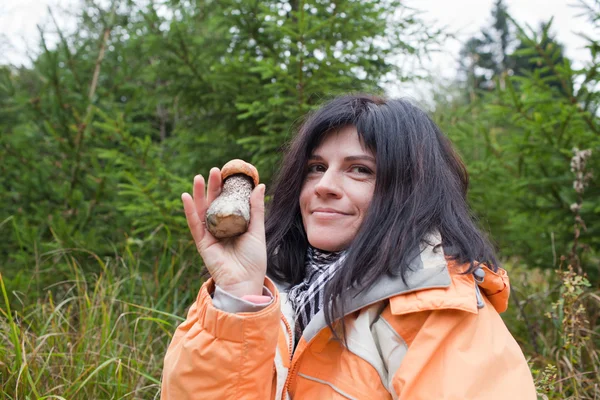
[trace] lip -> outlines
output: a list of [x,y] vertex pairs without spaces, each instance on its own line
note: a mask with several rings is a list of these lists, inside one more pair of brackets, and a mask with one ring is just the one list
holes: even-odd
[[334,214],[347,215],[346,213],[330,208],[326,208],[318,207],[320,208],[318,208],[312,210],[313,215],[314,213],[325,214]]

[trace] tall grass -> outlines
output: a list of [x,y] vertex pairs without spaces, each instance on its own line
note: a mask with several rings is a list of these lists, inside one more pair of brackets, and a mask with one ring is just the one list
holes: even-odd
[[538,390],[539,398],[544,399],[559,400],[600,399],[600,326],[598,318],[600,314],[600,289],[591,287],[586,278],[567,265],[553,270],[529,269],[519,265],[513,261],[505,264],[511,278],[511,303],[508,311],[502,315],[505,322],[521,346],[530,364]]
[[[510,326],[514,331],[521,330],[521,339],[526,353],[530,358],[537,385],[540,399],[600,399],[600,287],[594,287],[583,268],[580,259],[589,249],[579,243],[579,237],[582,231],[588,229],[580,213],[583,203],[585,190],[591,180],[591,171],[586,170],[586,161],[592,154],[591,150],[583,150],[573,149],[574,154],[571,160],[571,170],[574,175],[573,188],[576,193],[576,201],[570,207],[573,214],[573,239],[571,248],[557,260],[559,264],[556,271],[522,270],[513,286],[516,309],[512,311],[513,318],[518,313],[517,317]],[[595,263],[600,267],[600,260],[595,259]]]
[[[171,257],[172,268],[159,268],[143,273],[135,261],[139,254],[131,253],[124,258],[116,257],[103,260],[91,253],[72,250],[64,250],[52,254],[43,261],[39,272],[31,277],[30,286],[33,297],[24,291],[12,290],[6,279],[0,274],[0,399],[158,399],[163,356],[173,332],[193,300],[201,283],[195,255]],[[600,311],[600,291],[589,287],[589,283],[571,268],[559,270],[532,270],[506,263],[513,282],[513,293],[517,299],[503,317],[524,350],[531,365],[541,399],[600,399],[600,326],[597,321]],[[34,288],[65,267],[69,267],[38,295]],[[85,272],[81,263],[91,260],[96,264],[98,273]]]
[[[191,242],[173,241],[168,234],[164,239],[154,235],[150,241],[128,240],[120,253],[102,258],[88,250],[64,248],[30,256],[32,267],[10,275],[0,275],[0,400],[37,399],[158,399],[163,357],[175,327],[183,318],[186,309],[193,301],[201,284],[199,256]],[[528,269],[512,259],[505,263],[512,281],[512,302],[508,312],[503,315],[505,322],[523,349],[532,369],[540,399],[600,399],[600,288],[592,286],[578,262],[581,252],[577,245],[578,230],[586,228],[578,213],[582,200],[580,196],[574,208],[574,247],[560,260],[557,270]]]
[[[185,309],[193,300],[200,285],[198,268],[189,268],[197,259],[190,257],[190,263],[172,253],[168,265],[158,262],[153,270],[142,272],[133,252],[125,251],[129,255],[102,260],[92,253],[73,250],[63,250],[45,256],[39,272],[33,274],[27,289],[19,290],[0,274],[0,399],[147,399],[158,398],[163,357],[175,327],[183,318]],[[54,282],[38,293],[35,289],[41,282],[52,281],[54,275]],[[90,259],[96,266],[96,272],[85,272],[90,267]],[[33,296],[26,292],[30,288]]]

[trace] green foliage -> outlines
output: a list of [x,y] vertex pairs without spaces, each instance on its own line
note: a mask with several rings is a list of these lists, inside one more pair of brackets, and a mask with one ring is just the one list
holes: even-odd
[[[465,105],[453,104],[451,112],[441,107],[436,113],[437,119],[459,149],[472,177],[470,201],[485,227],[489,228],[503,255],[519,257],[530,266],[552,267],[558,265],[557,255],[566,254],[573,239],[573,206],[579,199],[573,187],[577,175],[569,168],[574,149],[591,149],[592,153],[587,165],[590,181],[578,212],[585,223],[581,233],[580,245],[593,249],[599,249],[600,192],[594,172],[599,171],[600,129],[597,113],[599,100],[596,94],[598,59],[595,55],[591,64],[580,70],[574,70],[569,60],[564,58],[548,39],[546,30],[539,36],[535,31],[527,32],[516,25],[520,33],[520,42],[527,46],[518,50],[521,55],[526,54],[540,66],[522,75],[504,76],[504,85],[496,85],[495,91],[483,93],[477,100]],[[585,261],[589,274],[598,279],[597,253],[589,252]]]
[[[56,24],[58,47],[47,47],[48,32],[41,32],[39,54],[29,69],[0,66],[0,227],[4,240],[0,244],[0,399],[34,398],[153,398],[158,390],[163,356],[171,334],[200,287],[199,260],[181,212],[180,193],[189,189],[193,176],[236,157],[250,160],[259,168],[263,182],[270,183],[283,147],[305,114],[335,94],[360,91],[380,93],[386,81],[421,79],[414,71],[398,67],[435,49],[440,33],[423,24],[416,13],[397,1],[317,0],[219,1],[115,2],[105,9],[91,0],[83,0],[74,32],[65,32]],[[464,72],[472,74],[451,101],[438,101],[435,118],[457,146],[471,174],[470,202],[485,228],[490,231],[512,276],[514,305],[503,318],[530,359],[541,398],[597,398],[600,361],[598,333],[600,224],[598,87],[599,43],[596,37],[587,38],[592,62],[576,70],[545,24],[541,30],[524,29],[511,19],[502,0],[496,1],[493,26],[466,45]],[[579,3],[598,33],[600,10],[596,1]]]
[[597,383],[600,378],[598,366],[600,365],[600,342],[597,331],[600,300],[597,288],[592,288],[586,278],[569,266],[555,270],[526,269],[516,266],[508,265],[509,271],[514,283],[511,288],[514,306],[503,317],[513,334],[528,356],[540,398],[545,399],[593,399],[599,395]]
[[[507,31],[517,31],[519,44],[504,59],[513,71],[496,67],[500,64],[491,63],[489,78],[494,83],[481,86],[472,79],[457,87],[460,94],[451,103],[438,101],[435,117],[457,145],[471,175],[470,201],[474,210],[497,244],[513,282],[511,296],[514,304],[503,318],[529,358],[540,399],[593,399],[599,396],[600,341],[598,332],[600,265],[599,256],[600,188],[598,182],[600,139],[598,112],[598,40],[587,38],[592,61],[576,70],[550,34],[551,21],[540,30],[524,29],[507,15],[510,25]],[[579,2],[598,34],[600,10],[598,2]]]
[[329,96],[348,91],[380,92],[384,79],[411,79],[407,73],[389,61],[392,56],[416,57],[426,47],[434,45],[436,34],[397,1],[374,2],[342,1],[198,1],[143,4],[116,2],[105,9],[91,1],[82,2],[76,31],[65,33],[56,25],[59,42],[56,49],[47,48],[46,32],[41,32],[40,53],[31,68],[0,67],[0,154],[1,164],[0,195],[2,229],[10,239],[0,243],[0,260],[17,270],[37,253],[62,248],[91,248],[102,257],[122,250],[128,240],[152,241],[147,257],[156,257],[152,248],[188,237],[178,195],[189,188],[193,176],[236,157],[250,160],[259,168],[263,182],[269,183],[282,148],[299,118]]
[[[45,398],[86,399],[117,398],[154,398],[160,387],[162,359],[176,325],[184,319],[177,314],[192,302],[200,286],[196,269],[190,261],[195,250],[162,248],[163,255],[150,270],[141,263],[138,244],[127,245],[122,255],[102,259],[92,252],[63,249],[40,255],[38,270],[28,274],[27,285],[37,285],[49,279],[44,275],[53,275],[54,285],[35,296],[15,297],[10,289],[16,283],[0,275],[0,399]],[[91,257],[99,272],[86,272],[82,267]],[[57,271],[65,271],[64,280],[55,276]]]
[[259,168],[263,182],[269,183],[282,148],[301,117],[330,96],[349,91],[382,92],[383,81],[416,79],[416,74],[398,67],[393,60],[416,58],[436,42],[437,33],[421,22],[416,14],[396,1],[316,0],[264,1],[228,0],[223,1],[113,2],[104,8],[91,0],[83,0],[77,14],[77,29],[67,33],[56,23],[58,46],[49,48],[49,32],[41,32],[39,54],[29,69],[0,66],[0,231],[5,239],[0,244],[1,293],[0,310],[0,399],[34,398],[153,398],[157,393],[165,350],[175,326],[201,285],[200,261],[183,217],[180,194],[190,188],[193,176],[236,157],[250,160]]
[[[532,44],[527,35],[523,35],[522,29],[512,20],[507,7],[503,0],[497,0],[492,10],[492,22],[491,26],[483,28],[480,33],[469,39],[463,46],[460,52],[460,61],[459,76],[464,82],[466,90],[464,94],[467,101],[474,101],[481,93],[494,90],[498,85],[503,89],[508,75],[526,76],[534,72],[538,73],[543,77],[551,77],[553,74]],[[540,24],[539,33],[541,37],[537,45],[551,53],[553,64],[560,64],[564,63],[563,48],[550,33],[552,20]],[[556,82],[548,83],[560,90],[566,90]]]
[[470,91],[471,99],[474,95],[474,90],[488,90],[494,87],[493,77],[501,74],[509,69],[512,63],[509,52],[515,41],[514,30],[509,21],[508,9],[503,0],[497,0],[494,4],[492,11],[493,22],[490,27],[483,28],[480,34],[469,39],[463,46],[460,52],[460,66],[459,71],[468,84]]

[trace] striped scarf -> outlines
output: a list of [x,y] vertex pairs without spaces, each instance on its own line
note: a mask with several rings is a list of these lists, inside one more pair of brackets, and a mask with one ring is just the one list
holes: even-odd
[[324,300],[324,290],[326,285],[331,279],[345,258],[345,251],[331,252],[325,251],[309,246],[305,258],[305,277],[303,281],[289,289],[288,296],[294,310],[296,319],[295,326],[296,338],[300,337],[304,329],[316,313],[323,308]]

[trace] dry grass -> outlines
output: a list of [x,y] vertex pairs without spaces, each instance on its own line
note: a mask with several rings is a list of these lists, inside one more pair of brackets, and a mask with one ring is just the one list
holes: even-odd
[[[143,275],[136,269],[127,269],[122,258],[119,265],[114,259],[107,263],[95,257],[100,274],[84,273],[73,254],[66,253],[59,259],[69,267],[70,279],[58,281],[44,290],[42,296],[34,298],[10,289],[0,274],[0,287],[2,295],[0,303],[0,399],[149,399],[158,398],[163,357],[172,333],[182,317],[160,310],[155,304],[178,308],[178,314],[183,313],[183,304],[160,302],[174,293],[173,279],[162,281],[165,287],[158,290],[147,290],[156,283],[151,273]],[[186,295],[182,302],[188,303],[189,299]],[[180,271],[175,280],[182,276]]]

